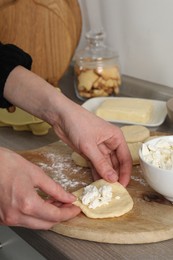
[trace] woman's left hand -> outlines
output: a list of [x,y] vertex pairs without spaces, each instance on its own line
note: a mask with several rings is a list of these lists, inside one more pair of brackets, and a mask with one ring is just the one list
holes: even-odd
[[[126,186],[130,179],[132,164],[131,156],[125,140],[123,135],[121,129],[114,125],[105,121],[91,113],[86,110],[80,106],[72,102],[68,102],[64,110],[63,115],[58,122],[53,125],[54,130],[61,139],[79,153],[83,156],[89,160],[92,166],[92,170],[95,180],[99,176],[110,182],[114,182],[118,180],[122,185]],[[70,106],[68,109],[68,104]]]

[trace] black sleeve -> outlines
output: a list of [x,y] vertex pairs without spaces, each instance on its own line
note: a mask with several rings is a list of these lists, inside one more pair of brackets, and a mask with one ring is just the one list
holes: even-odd
[[6,80],[11,71],[17,66],[20,65],[30,70],[31,68],[32,63],[32,59],[30,55],[24,52],[23,50],[12,44],[4,44],[0,42],[0,107],[3,108],[7,108],[11,106],[11,104],[3,97],[3,93]]

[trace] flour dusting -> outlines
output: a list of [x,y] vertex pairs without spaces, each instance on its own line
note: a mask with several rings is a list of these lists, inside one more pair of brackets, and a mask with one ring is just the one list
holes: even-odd
[[138,182],[142,185],[144,186],[148,185],[145,180],[140,177],[135,176],[131,176],[131,179]]
[[131,174],[131,179],[135,181],[140,183],[140,184],[144,186],[148,186],[147,182],[143,179],[145,178],[142,178],[142,171],[140,167],[138,166],[136,166],[134,171],[132,175]]
[[54,181],[58,183],[66,190],[72,191],[77,189],[78,188],[88,185],[88,181],[84,178],[89,174],[89,170],[76,165],[72,162],[71,155],[66,153],[65,157],[63,154],[45,153],[46,154],[41,154],[45,157],[45,162],[37,162],[37,165],[45,171]]

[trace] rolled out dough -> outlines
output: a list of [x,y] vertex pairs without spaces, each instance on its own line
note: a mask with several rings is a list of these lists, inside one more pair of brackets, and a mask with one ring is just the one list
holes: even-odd
[[74,161],[76,165],[83,167],[90,167],[88,161],[79,154],[77,152],[73,152],[71,156],[72,160]]
[[137,142],[135,143],[127,143],[132,159],[133,165],[135,165],[139,164],[139,150],[142,145],[142,142]]
[[90,208],[82,203],[80,198],[82,195],[84,187],[76,191],[72,193],[77,197],[77,199],[73,204],[81,208],[82,211],[87,217],[92,218],[108,218],[117,217],[121,216],[130,211],[133,207],[133,201],[127,190],[118,182],[114,183],[110,183],[102,179],[100,179],[90,184],[90,185],[94,185],[98,188],[99,188],[105,185],[111,185],[112,189],[112,197],[111,201],[107,204],[101,206],[94,209]]
[[121,129],[123,133],[125,139],[127,143],[142,142],[146,140],[148,137],[149,139],[150,133],[149,129],[143,126],[139,125],[131,125],[129,126],[125,126],[121,127]]

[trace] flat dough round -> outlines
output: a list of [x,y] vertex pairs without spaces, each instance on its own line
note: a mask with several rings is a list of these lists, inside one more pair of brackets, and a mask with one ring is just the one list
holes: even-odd
[[81,156],[81,155],[76,152],[73,152],[71,156],[72,160],[74,161],[76,165],[83,167],[90,167],[89,164],[86,159]]
[[110,183],[102,179],[101,179],[89,184],[95,186],[99,188],[105,185],[111,185],[112,189],[112,197],[111,201],[107,204],[101,206],[94,209],[90,208],[82,203],[80,198],[82,195],[84,188],[82,188],[77,191],[73,192],[73,193],[77,198],[77,199],[73,204],[81,208],[82,211],[87,217],[92,218],[108,218],[117,217],[121,216],[130,211],[133,207],[133,201],[127,190],[118,182],[114,183]]
[[139,158],[139,149],[141,148],[142,142],[138,142],[134,143],[127,143],[132,159],[133,165],[136,165],[140,163]]
[[125,138],[126,142],[129,143],[142,142],[146,140],[148,137],[149,139],[150,133],[149,129],[143,126],[139,125],[131,125],[129,126],[125,126],[121,127],[121,129]]

